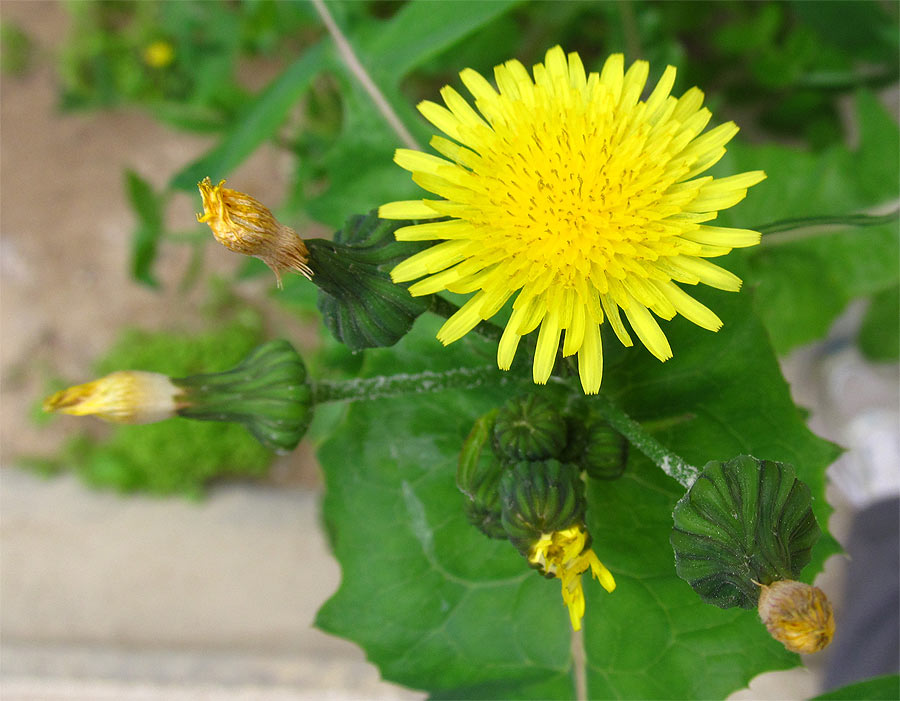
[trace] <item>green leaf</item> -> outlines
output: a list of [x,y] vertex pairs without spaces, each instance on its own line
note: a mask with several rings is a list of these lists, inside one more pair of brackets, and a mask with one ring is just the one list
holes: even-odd
[[[356,403],[318,453],[328,483],[323,514],[343,574],[341,588],[319,613],[318,626],[359,643],[388,680],[426,689],[440,697],[508,698],[519,694],[568,699],[573,693],[570,626],[557,581],[540,579],[508,543],[488,539],[467,523],[454,477],[461,447],[477,418],[502,404],[510,390],[483,389]],[[799,660],[770,638],[754,613],[705,605],[676,574],[669,542],[673,508],[684,489],[633,450],[626,473],[615,482],[589,480],[587,521],[597,555],[613,572],[619,587],[609,595],[595,581],[583,580],[587,604],[584,633],[590,698],[707,698],[727,695],[763,671],[794,666]],[[750,295],[705,290],[696,294],[722,317],[726,326],[714,335],[680,319],[665,325],[676,356],[663,365],[641,348],[623,349],[608,341],[604,387],[635,419],[657,427],[656,437],[695,465],[743,453],[792,462],[814,496],[813,508],[820,523],[827,523],[823,473],[838,451],[809,432],[794,405],[762,326],[753,314]],[[433,337],[439,322],[424,315],[409,334],[393,348],[368,351],[364,375],[475,364],[495,356],[496,347],[471,335],[444,350]],[[811,577],[838,547],[827,534],[816,546],[803,579]],[[532,387],[537,394],[557,397],[558,387]]]
[[208,176],[215,180],[226,176],[241,163],[262,143],[274,135],[284,120],[288,111],[308,88],[313,78],[326,64],[327,53],[323,44],[315,44],[307,49],[304,54],[279,75],[246,109],[244,113],[236,120],[234,129],[210,151],[181,170],[170,180],[170,187],[192,192],[199,181]]
[[[900,243],[895,222],[882,226],[815,229],[764,236],[761,245],[731,255],[732,267],[743,277],[745,284],[754,288],[758,312],[769,330],[776,352],[785,353],[797,345],[819,339],[852,298],[870,295],[897,284],[900,274],[896,261],[900,255]],[[898,128],[874,98],[863,92],[857,100],[860,128],[860,148],[854,152],[841,145],[818,154],[772,146],[751,148],[737,144],[730,146],[724,169],[731,173],[762,168],[769,178],[749,192],[747,200],[735,209],[720,213],[721,224],[749,227],[795,217],[851,214],[895,200],[897,183],[900,178]]]
[[861,350],[870,360],[887,362],[896,360],[900,354],[900,287],[895,286],[875,295],[871,300],[860,329],[858,341]]
[[810,701],[856,701],[863,699],[870,701],[894,701],[900,697],[900,676],[893,674],[877,677],[845,686],[825,693],[815,697]]
[[711,461],[676,506],[673,514],[674,524],[671,537],[678,575],[690,584],[704,601],[722,608],[741,607],[754,610],[759,600],[760,584],[768,585],[777,580],[796,579],[809,561],[811,548],[822,534],[811,511],[809,489],[797,479],[792,466],[782,463],[758,460],[749,456],[739,456],[726,462]]
[[[500,402],[503,392],[495,389],[362,402],[353,405],[340,428],[318,451],[327,484],[324,508],[326,526],[343,571],[341,588],[319,611],[317,626],[360,643],[388,680],[427,689],[450,698],[501,698],[520,695],[541,698],[573,697],[569,623],[563,612],[558,588],[537,577],[508,542],[489,540],[465,521],[462,496],[453,481],[460,449],[476,418]],[[395,349],[369,352],[365,375],[396,371],[435,370],[484,362],[483,351],[467,340],[435,355],[437,319],[423,317]]]
[[[722,610],[701,602],[687,584],[673,577],[673,566],[667,533],[671,530],[673,509],[684,490],[633,449],[625,476],[613,482],[591,482],[588,492],[588,527],[594,538],[594,551],[615,576],[619,586],[611,596],[586,586],[585,642],[589,666],[589,696],[595,698],[720,698],[748,683],[760,671],[796,666],[798,659],[769,637],[754,611]],[[835,447],[809,432],[794,405],[762,326],[753,314],[750,295],[698,290],[691,292],[721,316],[725,326],[716,334],[704,332],[680,318],[664,326],[675,356],[663,365],[645,351],[615,349],[604,373],[604,387],[635,420],[660,427],[655,437],[694,465],[743,453],[792,463],[812,493],[814,514],[824,525],[831,510],[824,500],[824,470],[839,453]],[[821,570],[825,558],[838,550],[835,540],[827,535],[818,541],[803,577],[805,581]]]
[[372,73],[395,85],[411,70],[509,10],[522,0],[496,0],[492,2],[484,2],[480,0],[461,0],[451,3],[436,3],[419,0],[407,4],[391,20],[387,25],[368,35],[358,46],[360,53],[370,60],[364,64],[370,67]]
[[157,287],[160,285],[151,271],[156,258],[158,242],[163,232],[163,200],[155,193],[151,185],[144,180],[134,171],[128,169],[125,174],[125,185],[129,202],[138,220],[132,239],[132,276],[137,280],[152,287]]

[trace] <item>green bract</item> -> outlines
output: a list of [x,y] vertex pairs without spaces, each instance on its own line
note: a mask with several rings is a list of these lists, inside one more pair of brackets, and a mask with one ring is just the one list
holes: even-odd
[[352,350],[393,345],[409,330],[417,316],[428,308],[427,298],[413,298],[404,286],[395,285],[387,272],[400,260],[423,248],[423,244],[395,241],[393,231],[412,222],[380,220],[375,214],[350,216],[342,229],[336,232],[333,241],[310,239],[305,242],[309,252],[309,266],[314,272],[312,280],[319,288],[318,308],[329,331]]
[[734,607],[756,608],[759,597],[759,585],[786,579],[797,579],[802,569],[810,561],[812,548],[821,535],[812,507],[809,488],[796,478],[794,469],[789,465],[740,455],[726,463],[711,461],[675,508],[671,542],[675,552],[677,574],[690,584],[703,600],[722,608]]
[[567,440],[567,428],[565,420],[559,413],[553,402],[545,397],[535,394],[530,394],[511,399],[505,403],[498,413],[493,428],[493,443],[496,454],[506,461],[533,460],[541,460],[559,457],[565,448]]
[[585,505],[584,486],[577,469],[574,465],[553,460],[540,461],[523,461],[509,467],[503,474],[500,481],[500,492],[502,507],[502,524],[510,541],[526,556],[541,535],[563,530],[583,522]]
[[263,445],[278,452],[287,452],[294,449],[304,435],[312,417],[312,394],[303,361],[287,340],[276,340],[260,346],[252,351],[239,365],[227,372],[192,376],[184,378],[173,378],[172,382],[184,390],[183,399],[186,405],[178,410],[179,415],[193,419],[234,422],[244,425]]
[[506,538],[501,520],[501,509],[499,487],[503,466],[490,450],[483,450],[486,445],[490,448],[489,439],[494,421],[498,412],[495,410],[479,418],[475,423],[462,448],[457,469],[457,486],[464,495],[464,510],[469,521],[490,538]]

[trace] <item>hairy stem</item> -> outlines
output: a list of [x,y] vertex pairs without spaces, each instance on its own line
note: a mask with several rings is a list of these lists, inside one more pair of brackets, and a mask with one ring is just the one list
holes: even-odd
[[405,126],[359,60],[346,37],[338,26],[323,0],[311,0],[314,7],[334,40],[341,58],[349,70],[358,80],[390,127],[395,131],[403,144],[412,149],[421,150],[421,147]]
[[490,382],[499,386],[511,382],[514,378],[498,369],[495,365],[472,368],[459,368],[442,372],[425,371],[418,373],[334,381],[320,380],[313,384],[313,402],[318,403],[338,401],[356,401],[455,389],[468,389]]
[[607,422],[620,433],[627,438],[632,445],[659,466],[665,473],[677,481],[686,488],[690,487],[699,475],[700,471],[696,466],[691,465],[663,445],[650,434],[643,426],[632,419],[621,409],[605,396],[598,395],[592,399],[592,407],[596,408]]

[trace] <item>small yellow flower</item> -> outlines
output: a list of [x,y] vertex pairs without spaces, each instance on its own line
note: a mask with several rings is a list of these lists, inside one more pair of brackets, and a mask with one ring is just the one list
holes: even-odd
[[759,615],[772,637],[782,643],[790,652],[809,654],[823,650],[832,640],[835,628],[832,606],[823,591],[817,587],[791,580],[774,581],[770,586],[762,585],[758,608]]
[[269,209],[249,195],[223,187],[226,180],[213,187],[208,176],[198,184],[202,199],[204,214],[197,214],[198,222],[207,223],[218,241],[227,248],[235,252],[259,258],[271,268],[276,276],[278,287],[282,287],[281,271],[287,269],[295,270],[311,280],[313,272],[308,265],[309,255],[306,245],[294,230],[278,222]]
[[177,408],[176,397],[181,391],[163,374],[139,371],[118,371],[96,380],[60,391],[47,398],[43,404],[43,410],[79,416],[94,415],[104,420],[116,423],[135,424],[151,423],[174,416]]
[[175,50],[171,43],[163,40],[157,40],[148,45],[144,50],[143,55],[144,62],[150,67],[160,69],[168,67],[174,61],[175,55]]
[[641,98],[650,67],[638,60],[625,72],[622,54],[610,55],[601,72],[587,74],[578,55],[555,47],[548,50],[544,63],[535,65],[532,78],[519,61],[509,61],[494,70],[497,89],[471,68],[460,72],[460,79],[474,98],[475,108],[449,85],[440,90],[446,108],[428,100],[417,105],[421,114],[451,139],[435,135],[429,143],[440,156],[404,149],[397,150],[394,161],[412,174],[415,183],[439,197],[382,204],[378,215],[384,219],[441,220],[403,227],[394,232],[398,240],[437,242],[393,268],[394,282],[420,280],[409,288],[413,296],[439,292],[476,293],[439,330],[437,338],[446,345],[460,338],[482,321],[494,317],[515,294],[512,313],[498,346],[498,367],[509,370],[521,337],[539,329],[533,365],[533,381],[544,385],[552,372],[563,332],[562,356],[576,355],[584,393],[597,393],[602,379],[601,324],[608,322],[623,345],[633,345],[620,311],[645,347],[662,362],[673,355],[665,335],[651,313],[667,321],[677,314],[708,330],[717,331],[723,322],[679,286],[702,284],[736,292],[742,283],[735,275],[705,260],[760,242],[759,232],[709,225],[719,211],[737,204],[766,174],[754,171],[717,179],[702,174],[723,156],[726,144],[739,130],[731,121],[702,134],[711,117],[700,90],[693,87],[678,99],[670,95],[677,71],[670,65],[646,100]]
[[542,535],[533,546],[528,559],[530,563],[537,566],[542,573],[553,575],[561,580],[562,597],[568,609],[573,630],[580,630],[585,608],[585,601],[580,577],[589,567],[592,574],[608,592],[612,592],[616,586],[614,578],[607,568],[600,562],[593,550],[587,547],[588,535],[583,526],[575,525],[564,530]]

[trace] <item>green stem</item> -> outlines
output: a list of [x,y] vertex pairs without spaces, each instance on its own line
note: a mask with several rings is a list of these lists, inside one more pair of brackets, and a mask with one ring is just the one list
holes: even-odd
[[653,437],[643,426],[632,419],[621,409],[605,396],[598,395],[592,399],[591,406],[599,411],[607,422],[620,433],[628,439],[631,444],[655,463],[668,475],[677,481],[687,489],[692,485],[700,473],[699,468],[689,464],[679,456],[671,451]]
[[[449,318],[461,308],[438,295],[432,295],[429,310],[433,313],[444,318]],[[473,330],[486,339],[493,342],[498,343],[502,337],[503,331],[500,327],[487,321],[482,321]]]
[[891,223],[897,221],[900,210],[896,210],[887,214],[881,215],[856,214],[852,215],[817,216],[787,219],[751,228],[765,235],[760,246],[771,246],[813,237],[821,234],[823,228],[834,229],[844,227],[858,227],[873,226]]
[[338,401],[355,401],[457,389],[467,389],[490,382],[500,385],[507,384],[515,378],[499,370],[495,365],[472,368],[459,368],[443,372],[424,371],[419,373],[333,381],[321,380],[315,382],[313,388],[313,402],[318,403]]

